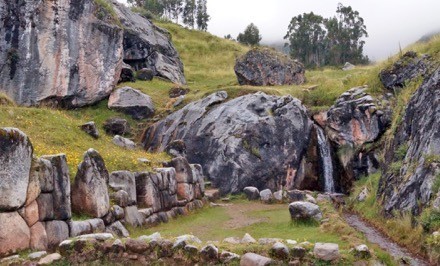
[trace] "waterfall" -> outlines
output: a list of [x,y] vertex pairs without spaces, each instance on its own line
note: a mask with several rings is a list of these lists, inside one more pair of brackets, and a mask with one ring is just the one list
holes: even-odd
[[324,179],[324,188],[325,192],[335,192],[335,188],[333,176],[333,167],[331,153],[331,149],[330,144],[325,135],[323,130],[318,126],[316,126],[318,143],[319,152],[320,160],[322,167],[321,166],[322,172],[322,176]]

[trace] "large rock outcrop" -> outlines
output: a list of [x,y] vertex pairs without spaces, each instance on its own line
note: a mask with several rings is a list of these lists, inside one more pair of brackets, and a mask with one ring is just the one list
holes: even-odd
[[281,185],[292,186],[302,158],[309,141],[309,136],[313,123],[308,117],[305,109],[301,102],[290,96],[280,97],[259,93],[243,96],[224,103],[227,98],[227,92],[217,92],[203,99],[190,104],[148,128],[143,137],[143,144],[149,151],[164,151],[168,144],[177,139],[181,139],[186,143],[188,160],[202,165],[205,174],[213,181],[213,185],[219,188],[221,193],[240,192],[247,186],[255,186],[259,188],[270,188],[277,191]]
[[234,68],[238,81],[240,85],[248,85],[259,86],[297,84],[301,84],[305,82],[305,69],[302,64],[289,58],[285,55],[275,51],[265,48],[263,49],[257,48],[250,51],[243,56],[237,59],[236,64]]
[[390,213],[394,210],[405,211],[410,211],[415,214],[420,213],[422,207],[429,203],[430,199],[437,194],[437,191],[432,191],[434,181],[440,173],[440,107],[438,103],[440,100],[439,89],[440,91],[440,69],[437,69],[420,87],[414,94],[407,106],[401,124],[398,128],[391,146],[386,152],[383,174],[380,181],[378,194],[378,198],[382,200],[385,212]]
[[[107,7],[92,0],[38,1],[14,1],[0,0],[0,89],[19,104],[28,106],[44,104],[65,107],[77,107],[94,103],[107,97],[111,92],[120,78],[123,60],[136,60],[153,69],[155,74],[177,83],[185,83],[182,64],[165,31],[155,26],[145,18],[133,13],[127,8],[115,1],[110,1]],[[144,51],[141,56],[135,56],[139,51]]]

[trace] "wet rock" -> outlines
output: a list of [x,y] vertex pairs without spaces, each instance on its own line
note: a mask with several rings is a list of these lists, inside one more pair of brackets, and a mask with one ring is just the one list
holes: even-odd
[[269,252],[270,253],[272,257],[282,260],[285,260],[289,258],[289,251],[288,247],[280,242],[276,242],[271,248]]
[[58,253],[53,253],[44,257],[39,260],[38,265],[50,265],[57,261],[61,260],[62,258],[62,256]]
[[234,69],[239,83],[241,85],[263,86],[274,85],[301,84],[305,82],[305,67],[300,63],[291,59],[285,55],[266,48],[261,49],[259,48],[250,51],[240,58],[237,59]]
[[271,265],[275,262],[272,259],[265,257],[255,253],[246,253],[241,257],[240,264],[242,266],[262,266]]
[[110,233],[115,236],[118,237],[127,237],[129,236],[129,232],[127,230],[122,224],[119,220],[115,222],[106,228],[105,232]]
[[88,122],[80,126],[81,131],[82,130],[94,138],[97,139],[99,138],[99,133],[97,128],[95,122],[91,121],[92,122]]
[[316,243],[313,252],[315,257],[322,260],[327,261],[333,261],[339,259],[340,255],[339,252],[339,248],[338,244],[328,243]]
[[247,232],[241,240],[240,243],[245,244],[250,244],[257,243],[257,241],[249,234]]
[[31,164],[33,152],[32,144],[27,136],[20,130],[13,128],[0,128],[0,164],[2,167],[2,171],[0,171],[0,178],[1,182],[0,191],[0,211],[13,211],[24,205],[26,200],[29,181],[29,175],[31,168]]
[[140,120],[145,119],[152,116],[155,112],[153,103],[150,97],[138,90],[128,87],[124,87],[118,89],[111,94],[108,103],[108,108],[122,112],[131,116],[135,119]]
[[[219,189],[221,194],[241,192],[247,186],[275,189],[285,182],[292,187],[295,174],[299,168],[301,160],[299,154],[303,154],[307,146],[312,123],[308,117],[305,109],[298,100],[289,96],[283,97],[272,96],[261,93],[243,96],[224,103],[227,97],[226,92],[217,92],[199,101],[191,103],[148,128],[144,135],[143,142],[145,148],[150,151],[164,151],[167,145],[177,139],[183,140],[187,147],[187,159],[201,164],[204,168],[204,173],[212,182],[213,186]],[[217,154],[219,150],[224,151],[222,155]]]
[[298,202],[294,202],[290,204],[289,205],[289,210],[292,220],[313,220],[319,222],[322,218],[322,213],[318,205],[312,203],[299,201]]
[[0,255],[1,257],[21,251],[29,248],[30,240],[30,231],[26,223],[20,215],[16,212],[0,213],[0,238],[1,242],[0,249]]
[[273,200],[273,195],[270,189],[265,189],[260,192],[260,197],[261,201],[263,201],[265,203],[271,203]]
[[33,250],[46,250],[47,248],[48,240],[46,230],[44,224],[40,222],[38,222],[31,227],[30,228],[30,248]]
[[105,132],[110,135],[118,135],[122,136],[126,134],[130,134],[131,133],[130,126],[127,120],[126,119],[118,118],[111,118],[107,120],[106,120],[103,125]]
[[127,82],[135,82],[136,78],[135,79],[135,74],[132,67],[129,65],[123,62],[122,65],[122,67],[120,77],[118,81],[118,83]]
[[109,185],[113,190],[117,191],[122,190],[128,193],[128,205],[132,205],[136,204],[136,189],[135,178],[134,174],[128,171],[117,171],[111,173],[109,179]]
[[[59,155],[47,156],[43,156],[42,159],[49,160],[52,167],[53,179],[54,188],[52,193],[53,203],[53,211],[54,219],[61,220],[66,220],[70,219],[72,215],[71,204],[71,191],[69,170],[67,162],[66,154],[57,154]],[[41,213],[41,206],[39,203],[39,209]]]
[[240,256],[238,254],[226,251],[222,251],[219,257],[220,262],[223,264],[230,264],[236,262],[238,262],[240,260]]
[[112,141],[114,144],[118,146],[129,150],[133,150],[136,148],[136,144],[131,140],[118,135],[115,135]]
[[154,73],[151,69],[145,68],[141,68],[143,69],[138,70],[136,74],[136,77],[140,80],[147,81],[151,81],[154,77]]
[[217,247],[211,244],[209,244],[201,249],[200,252],[200,256],[203,261],[208,262],[217,262],[219,258],[218,249]]
[[45,223],[45,227],[47,236],[47,244],[49,249],[52,249],[56,247],[63,241],[69,238],[69,228],[66,222],[62,221],[59,221],[55,220],[57,221],[49,221]]
[[409,82],[419,77],[429,74],[430,70],[432,64],[429,57],[425,55],[419,56],[414,51],[409,51],[403,55],[400,59],[387,69],[382,70],[379,75],[381,81],[386,88],[390,90],[398,90],[402,88]]
[[74,183],[72,187],[72,207],[75,212],[80,213],[85,213],[98,218],[105,216],[107,214],[110,207],[108,191],[107,186],[109,178],[109,175],[103,159],[99,153],[93,149],[89,149],[84,155],[84,159],[78,167],[78,171],[75,177]]
[[[440,99],[438,92],[440,88],[440,69],[437,69],[429,78],[425,79],[423,83],[412,96],[403,114],[402,121],[395,134],[392,144],[388,146],[385,152],[385,160],[381,178],[379,182],[378,197],[383,199],[383,208],[386,214],[392,215],[393,210],[402,211],[408,211],[418,215],[422,210],[422,208],[428,205],[433,197],[437,194],[437,191],[432,191],[432,184],[437,176],[440,174],[440,169],[438,165],[440,153],[440,137],[438,133],[440,129],[440,107],[437,103]],[[393,170],[396,164],[401,166]]]

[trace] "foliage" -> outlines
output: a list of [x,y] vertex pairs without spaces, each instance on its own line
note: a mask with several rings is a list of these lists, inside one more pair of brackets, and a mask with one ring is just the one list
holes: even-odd
[[257,26],[252,23],[251,24],[247,26],[243,33],[240,33],[237,37],[237,41],[240,43],[251,46],[258,46],[262,38],[259,32],[259,30]]
[[208,22],[210,19],[210,17],[207,12],[207,0],[197,0],[197,4],[196,21],[197,27],[198,29],[203,31],[207,31],[208,26]]
[[115,10],[114,9],[112,4],[107,1],[109,0],[94,0],[98,7],[96,14],[97,18],[101,20],[109,19],[119,25],[120,25],[120,22]]
[[440,211],[439,211],[432,209],[426,208],[422,213],[420,217],[420,222],[425,232],[431,233],[435,231],[440,229]]
[[289,41],[291,56],[300,60],[307,66],[339,65],[349,61],[356,64],[368,63],[368,58],[363,56],[363,47],[365,43],[362,38],[368,36],[364,22],[358,11],[353,10],[350,6],[346,7],[339,3],[336,11],[337,16],[325,19],[321,16],[313,13],[306,13],[293,17],[288,27],[287,35],[284,38]]

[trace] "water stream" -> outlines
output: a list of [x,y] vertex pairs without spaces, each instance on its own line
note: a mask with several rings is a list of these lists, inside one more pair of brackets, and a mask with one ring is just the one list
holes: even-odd
[[331,154],[331,148],[330,143],[326,137],[323,130],[318,126],[316,126],[318,143],[319,153],[322,172],[322,176],[324,180],[324,191],[332,193],[335,192],[335,188],[333,174],[333,164]]

